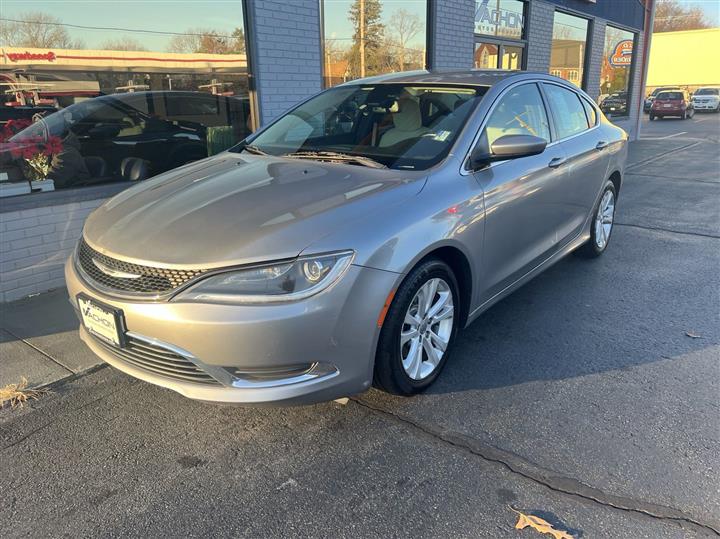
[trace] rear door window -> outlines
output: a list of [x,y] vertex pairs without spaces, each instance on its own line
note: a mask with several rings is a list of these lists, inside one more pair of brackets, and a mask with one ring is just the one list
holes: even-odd
[[589,128],[588,118],[580,97],[574,92],[570,90],[554,84],[543,84],[549,103],[555,123],[558,139],[563,139],[582,132]]

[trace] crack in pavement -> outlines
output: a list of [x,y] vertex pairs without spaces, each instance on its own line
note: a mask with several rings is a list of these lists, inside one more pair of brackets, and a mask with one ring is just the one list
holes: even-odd
[[684,235],[694,236],[715,239],[720,239],[720,236],[704,233],[698,232],[694,232],[682,231],[658,227],[617,222],[617,221],[613,224],[616,226],[621,226],[663,232]]
[[672,507],[646,502],[608,493],[573,478],[560,475],[555,472],[541,467],[511,452],[503,450],[466,435],[431,425],[422,424],[410,418],[406,417],[357,397],[349,399],[370,411],[389,417],[444,443],[468,452],[487,461],[502,465],[512,473],[557,492],[577,497],[603,506],[647,516],[657,519],[671,521],[681,526],[685,523],[720,536],[720,525],[703,522],[680,510]]
[[1,328],[9,334],[33,349],[59,366],[66,370],[72,374],[76,374],[73,370],[56,359],[44,351],[25,339],[20,337],[8,329],[6,328]]
[[691,147],[693,147],[702,143],[702,141],[698,141],[690,144],[685,145],[663,153],[657,154],[641,161],[627,165],[624,172],[628,173],[635,168],[655,161]]

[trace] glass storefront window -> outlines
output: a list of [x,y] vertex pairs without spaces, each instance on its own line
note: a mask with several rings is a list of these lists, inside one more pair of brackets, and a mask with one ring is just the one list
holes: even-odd
[[245,138],[252,130],[245,34],[242,1],[206,1],[200,10],[192,3],[152,1],[142,2],[142,17],[125,3],[106,1],[29,1],[3,0],[0,40],[4,55],[0,63],[0,101],[0,172],[11,181],[53,179],[56,189],[112,181],[140,180],[223,150]]
[[486,35],[516,39],[523,39],[525,1],[521,0],[476,0],[475,5],[475,33]]
[[358,78],[392,72],[424,69],[426,65],[427,23],[427,0],[322,0],[323,16],[323,54],[324,88]]
[[475,44],[474,67],[480,69],[496,69],[519,70],[523,68],[523,59],[525,43],[523,39],[526,1],[521,0],[475,0]]
[[605,42],[601,72],[599,104],[602,111],[606,114],[612,116],[625,116],[629,114],[628,106],[630,82],[634,51],[634,33],[609,26],[606,26]]
[[589,24],[588,20],[561,12],[555,12],[553,30],[550,68],[549,73],[565,79],[582,88],[588,30]]

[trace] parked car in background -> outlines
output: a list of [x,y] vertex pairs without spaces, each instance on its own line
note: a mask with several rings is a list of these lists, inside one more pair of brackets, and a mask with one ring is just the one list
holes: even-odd
[[627,108],[628,96],[627,92],[617,92],[610,95],[603,100],[600,106],[601,110],[606,114],[611,115],[627,115]]
[[[64,140],[70,137],[87,163],[92,182],[122,179],[143,179],[224,150],[246,137],[251,131],[249,124],[249,100],[200,92],[168,91],[152,91],[108,95],[82,101],[47,116],[11,137],[10,143],[20,144],[27,141],[54,137]],[[141,164],[142,173],[126,178],[130,158],[135,165]]]
[[693,104],[687,91],[683,90],[673,90],[658,93],[651,107],[649,118],[651,121],[657,118],[663,118],[669,116],[679,117],[682,119],[692,118],[694,114]]
[[716,113],[720,112],[720,87],[704,87],[699,89],[692,95],[692,102],[694,110],[699,111],[711,111]]
[[646,98],[644,102],[643,109],[645,113],[649,113],[651,109],[652,104],[656,97],[660,92],[672,90],[676,90],[681,91],[682,89],[676,86],[671,86],[669,87],[659,87],[654,89]]
[[609,122],[587,94],[564,80],[550,75],[492,71],[398,73],[357,80],[328,89],[294,108],[231,150],[146,181],[110,199],[88,217],[76,250],[65,266],[68,291],[81,321],[80,337],[100,358],[128,374],[200,400],[239,403],[304,404],[359,393],[374,384],[391,393],[411,395],[433,384],[447,361],[459,331],[496,302],[571,252],[597,258],[608,248],[628,150],[626,132]]

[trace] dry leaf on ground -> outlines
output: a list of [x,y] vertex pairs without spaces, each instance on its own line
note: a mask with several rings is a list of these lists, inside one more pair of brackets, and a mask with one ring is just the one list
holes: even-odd
[[510,507],[510,509],[519,515],[518,520],[514,528],[520,530],[529,527],[541,533],[552,535],[554,539],[574,539],[574,537],[565,531],[555,529],[550,523],[539,517],[525,514]]
[[3,408],[7,404],[14,408],[18,406],[22,406],[29,399],[37,400],[42,395],[49,391],[45,389],[28,389],[27,387],[28,383],[26,378],[23,377],[20,383],[14,384],[9,384],[2,388],[0,388],[0,408]]

